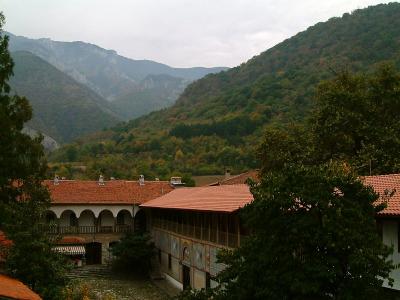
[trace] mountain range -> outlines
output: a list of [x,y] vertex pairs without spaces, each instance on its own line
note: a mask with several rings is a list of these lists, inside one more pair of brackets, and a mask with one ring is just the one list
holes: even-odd
[[33,118],[27,125],[32,128],[49,136],[60,142],[70,141],[79,136],[103,129],[114,125],[121,120],[116,113],[112,112],[110,103],[85,86],[77,82],[67,75],[37,56],[25,51],[19,51],[11,53],[15,64],[14,69],[14,75],[10,80],[10,84],[14,93],[27,97],[31,104],[33,109]]
[[[101,170],[111,176],[130,176],[134,174],[147,174],[162,177],[175,172],[198,174],[222,173],[225,167],[235,171],[257,167],[256,149],[262,139],[265,126],[272,124],[284,124],[303,121],[312,109],[315,89],[319,82],[333,77],[342,70],[359,71],[367,72],[383,61],[392,61],[398,68],[400,64],[400,3],[389,3],[370,7],[345,14],[314,25],[292,37],[287,39],[237,67],[215,74],[211,74],[190,84],[172,107],[144,116],[106,131],[99,132],[94,136],[60,150],[52,158],[57,161],[66,161],[65,149],[74,148],[75,154],[74,159],[87,162],[89,166],[88,177]],[[113,166],[107,165],[106,161],[113,161]]]
[[[31,101],[34,109],[34,118],[30,124],[32,128],[42,132],[62,143],[70,141],[77,137],[115,124],[120,121],[132,119],[155,110],[171,106],[189,83],[210,73],[218,72],[227,68],[204,68],[200,67],[188,68],[175,68],[149,60],[134,60],[118,55],[114,50],[107,50],[92,44],[81,42],[61,42],[48,39],[32,39],[5,32],[10,38],[9,47],[15,62],[15,77],[11,83],[13,88]],[[57,76],[46,76],[44,69],[52,67],[50,73],[57,73]],[[76,117],[75,123],[68,115],[73,111]],[[54,104],[58,110],[51,114]],[[56,105],[57,101],[61,101],[63,105]],[[50,86],[53,91],[46,91]],[[56,94],[54,89],[58,89]]]

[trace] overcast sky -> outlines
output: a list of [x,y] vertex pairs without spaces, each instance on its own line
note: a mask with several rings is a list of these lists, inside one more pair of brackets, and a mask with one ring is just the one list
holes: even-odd
[[149,59],[179,67],[202,66],[235,66],[314,24],[356,9],[391,1],[355,0],[144,0],[0,0],[0,8],[6,16],[6,24],[5,29],[15,34],[35,38],[47,37],[55,40],[66,41],[74,41],[79,40],[96,44],[104,48],[116,50],[121,55],[135,59]]

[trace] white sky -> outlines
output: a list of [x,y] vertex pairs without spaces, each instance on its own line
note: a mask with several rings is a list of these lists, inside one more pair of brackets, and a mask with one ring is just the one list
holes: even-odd
[[79,40],[96,44],[104,48],[116,50],[121,55],[135,59],[149,59],[179,67],[202,66],[235,66],[314,24],[356,9],[390,1],[356,0],[179,0],[0,0],[0,9],[6,16],[5,30],[15,34],[35,38],[47,37],[54,40],[67,41]]

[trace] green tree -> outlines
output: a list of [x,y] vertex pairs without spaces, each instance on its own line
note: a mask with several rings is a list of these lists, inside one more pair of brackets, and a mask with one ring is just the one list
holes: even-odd
[[252,229],[252,233],[241,247],[233,251],[223,251],[218,259],[228,267],[216,277],[223,288],[214,289],[214,299],[378,299],[383,281],[388,279],[389,273],[393,267],[392,262],[386,259],[392,250],[383,244],[376,230],[375,215],[384,206],[373,206],[379,196],[369,187],[364,186],[355,174],[339,164],[327,164],[322,166],[311,166],[287,165],[279,172],[265,173],[260,184],[251,184],[254,201],[243,209],[241,216],[246,222],[247,227]]
[[46,189],[39,189],[35,186],[24,187],[24,193],[29,194],[29,199],[12,205],[14,221],[13,224],[6,224],[5,228],[14,245],[9,253],[6,262],[6,267],[10,275],[19,279],[28,284],[32,289],[36,291],[45,299],[60,299],[64,288],[68,282],[68,278],[65,275],[70,266],[64,256],[52,250],[53,241],[47,234],[47,225],[37,221],[43,219],[43,212],[48,208],[48,204],[39,200],[48,198],[48,194]]
[[265,131],[265,137],[259,149],[259,154],[262,164],[262,172],[280,169],[285,163],[294,162],[309,165],[327,162],[331,160],[342,161],[352,165],[362,175],[396,173],[400,171],[400,159],[398,155],[400,151],[400,123],[397,118],[400,113],[400,74],[392,64],[383,64],[378,66],[374,72],[354,74],[347,71],[341,72],[331,80],[322,82],[317,88],[315,108],[308,121],[304,124],[292,124],[284,126],[268,126]]
[[151,269],[151,260],[155,254],[155,245],[150,241],[150,237],[148,234],[135,232],[134,233],[130,233],[123,237],[116,245],[112,247],[111,251],[114,258],[113,263],[113,267],[116,271],[140,277],[147,277]]
[[318,89],[316,107],[310,124],[315,137],[315,143],[318,149],[319,157],[323,162],[332,159],[344,160],[354,165],[361,174],[376,174],[395,173],[400,171],[400,159],[398,154],[400,150],[400,123],[398,119],[400,112],[400,74],[392,64],[382,64],[371,74],[352,74],[348,72],[343,72],[334,79],[321,84]]
[[41,143],[42,137],[32,138],[22,132],[24,124],[31,119],[32,111],[27,99],[11,93],[8,81],[12,74],[13,64],[8,48],[8,37],[3,34],[2,29],[4,22],[4,16],[0,12],[0,125],[1,129],[0,136],[0,229],[14,242],[7,260],[7,271],[13,276],[17,277],[30,286],[45,299],[56,299],[65,280],[63,273],[64,269],[59,257],[51,251],[51,242],[46,233],[46,228],[40,228],[38,222],[43,218],[45,211],[49,206],[50,202],[49,194],[46,188],[41,184],[47,167]]
[[314,148],[313,137],[312,133],[307,126],[298,124],[291,124],[285,127],[279,127],[272,125],[267,127],[264,133],[264,139],[258,150],[258,154],[261,162],[261,174],[279,170],[287,163],[298,163],[309,164],[313,162],[315,149]]

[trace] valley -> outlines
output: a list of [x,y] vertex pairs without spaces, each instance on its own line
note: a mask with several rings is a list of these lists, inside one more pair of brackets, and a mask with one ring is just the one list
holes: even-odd
[[[309,116],[315,101],[315,91],[320,82],[332,78],[341,71],[364,72],[374,69],[377,64],[390,61],[399,66],[400,32],[400,4],[393,3],[386,5],[377,5],[316,24],[256,56],[241,65],[223,72],[209,75],[188,85],[173,106],[160,111],[154,112],[84,138],[57,151],[50,157],[51,161],[68,164],[74,161],[87,162],[88,172],[82,175],[93,179],[100,171],[109,176],[125,178],[140,174],[153,178],[157,177],[166,178],[173,174],[209,175],[223,174],[227,168],[237,173],[257,167],[259,163],[257,153],[266,129],[271,126],[283,127],[289,124],[303,123]],[[66,152],[72,152],[76,154],[71,162]],[[74,172],[68,172],[66,176],[74,176]]]
[[34,116],[29,125],[34,129],[54,139],[61,144],[72,141],[77,138],[115,125],[120,122],[133,119],[156,110],[162,109],[174,104],[176,100],[189,83],[206,75],[228,69],[224,67],[206,68],[199,67],[189,68],[173,68],[163,64],[148,60],[135,60],[120,56],[114,50],[107,50],[92,44],[81,42],[61,42],[48,39],[31,39],[7,33],[10,38],[10,48],[16,66],[11,84],[12,88],[18,93],[27,97],[31,102],[34,109]]

